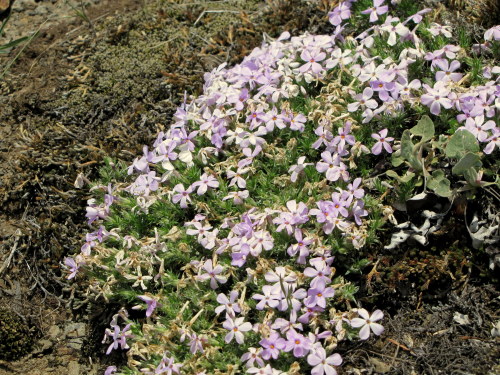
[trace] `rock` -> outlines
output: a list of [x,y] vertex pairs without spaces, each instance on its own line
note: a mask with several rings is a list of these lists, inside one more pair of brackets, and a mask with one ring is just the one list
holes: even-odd
[[48,332],[48,336],[53,339],[57,339],[60,338],[61,330],[57,325],[54,325],[50,327]]
[[10,4],[10,0],[0,0],[0,14],[7,10],[9,8]]
[[68,375],[79,375],[80,373],[80,365],[75,361],[70,361],[68,367]]
[[75,338],[80,337],[84,337],[85,335],[86,327],[84,323],[71,323],[64,327],[64,333],[66,337]]

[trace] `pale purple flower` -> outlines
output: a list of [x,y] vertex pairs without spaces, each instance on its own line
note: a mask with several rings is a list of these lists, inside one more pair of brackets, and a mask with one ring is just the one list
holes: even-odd
[[180,207],[183,208],[187,208],[187,203],[192,201],[190,195],[193,191],[193,187],[189,185],[188,189],[184,189],[184,188],[183,184],[179,183],[179,184],[175,185],[173,189],[173,192],[178,193],[173,195],[172,196],[172,202],[175,203],[179,203],[180,201]]
[[325,59],[326,55],[325,53],[318,50],[312,50],[304,49],[300,56],[302,60],[307,62],[299,68],[299,72],[303,73],[311,71],[315,74],[320,74],[324,70],[322,66],[319,62]]
[[319,137],[311,146],[312,148],[317,149],[321,146],[324,145],[328,145],[329,143],[333,138],[333,136],[331,132],[323,126],[320,126],[315,129],[315,134]]
[[198,241],[200,241],[206,236],[208,232],[213,227],[208,224],[203,225],[202,223],[198,222],[193,222],[189,223],[185,223],[185,225],[190,225],[194,227],[195,228],[190,228],[186,230],[186,234],[190,235],[197,236]]
[[302,113],[298,113],[291,116],[289,120],[290,122],[290,129],[292,130],[296,130],[302,132],[304,131],[305,127],[304,123],[308,120],[307,119]]
[[307,356],[307,361],[313,368],[311,371],[311,375],[338,375],[334,367],[335,366],[339,366],[342,364],[342,360],[341,356],[337,353],[327,357],[325,349],[320,346],[314,348],[312,353]]
[[350,322],[351,326],[355,328],[361,328],[359,332],[359,336],[361,340],[367,340],[370,335],[370,330],[376,335],[381,335],[385,328],[381,324],[375,323],[383,318],[383,312],[380,310],[376,310],[370,315],[367,310],[363,309],[358,309],[358,314],[361,318],[353,318]]
[[190,334],[190,340],[189,344],[190,348],[190,353],[192,354],[196,354],[197,352],[204,353],[203,344],[204,344],[209,341],[208,340],[207,338],[203,336],[199,336],[195,333]]
[[484,37],[485,41],[490,41],[494,40],[496,41],[500,41],[500,24],[489,29],[485,32]]
[[338,4],[333,10],[333,11],[328,13],[329,20],[332,25],[337,26],[341,24],[343,20],[348,19],[350,18],[351,14],[351,9],[350,11],[351,6],[350,1],[343,1]]
[[274,240],[270,233],[264,230],[259,230],[261,231],[256,231],[251,239],[252,250],[251,251],[252,255],[256,256],[261,253],[262,249],[269,251],[274,247]]
[[265,364],[261,356],[262,356],[262,348],[255,348],[251,347],[247,350],[249,351],[243,355],[240,360],[243,362],[246,362],[246,367],[249,368],[253,366],[255,361],[257,364],[261,368],[265,366]]
[[238,291],[232,290],[234,291],[230,291],[229,300],[226,295],[222,294],[222,293],[217,296],[217,300],[221,305],[215,308],[215,314],[219,314],[225,311],[229,316],[234,317],[236,313],[240,313],[241,311],[239,304],[236,302],[238,295]]
[[229,187],[237,185],[240,189],[244,189],[246,186],[246,181],[243,177],[243,174],[247,173],[249,170],[249,168],[238,168],[236,172],[229,170],[226,172],[228,179],[232,179],[231,180],[228,186]]
[[496,148],[500,148],[500,129],[496,127],[496,128],[493,129],[493,135],[484,141],[489,143],[486,146],[483,151],[486,154],[491,154],[494,150]]
[[286,344],[286,340],[279,335],[276,331],[272,331],[269,337],[261,340],[259,343],[264,349],[261,355],[263,359],[268,360],[271,358],[277,359],[280,353],[280,351],[285,349]]
[[205,194],[209,187],[210,188],[217,188],[219,187],[219,183],[217,179],[212,175],[207,175],[209,174],[205,173],[200,177],[200,180],[192,184],[192,188],[198,187],[197,192],[198,195],[202,195]]
[[223,327],[230,331],[225,337],[225,343],[230,343],[235,337],[237,344],[243,344],[244,338],[243,332],[249,332],[252,328],[252,324],[248,322],[244,322],[244,317],[240,317],[234,319],[230,318],[223,322]]
[[389,93],[393,91],[395,88],[395,83],[393,82],[387,82],[380,80],[376,80],[374,81],[370,81],[370,86],[373,90],[374,91],[378,92],[379,98],[384,102],[388,101],[389,97]]
[[295,232],[295,238],[297,243],[290,246],[287,250],[288,255],[294,256],[299,252],[299,257],[297,263],[301,264],[305,264],[305,259],[309,254],[309,250],[308,246],[313,243],[313,239],[309,237],[304,238],[303,235],[302,230],[296,227]]
[[323,261],[319,262],[313,262],[309,261],[314,268],[310,267],[305,268],[304,272],[304,276],[312,278],[310,285],[312,288],[316,288],[320,280],[322,280],[326,283],[331,283],[331,278],[327,277],[332,274],[331,267],[324,262]]
[[150,317],[155,309],[156,309],[158,305],[159,305],[157,300],[151,297],[145,295],[141,295],[137,297],[147,304],[146,317]]
[[386,5],[382,5],[384,2],[384,0],[374,0],[373,3],[373,7],[367,9],[361,12],[363,14],[370,14],[370,18],[369,21],[371,22],[375,22],[378,20],[378,16],[384,14],[388,12],[388,6]]
[[112,325],[113,331],[106,329],[105,334],[103,342],[104,344],[109,336],[113,340],[107,349],[106,354],[109,355],[112,350],[116,350],[119,347],[124,350],[129,349],[129,347],[126,341],[127,338],[132,336],[132,332],[129,332],[131,324],[129,323],[122,329],[117,325]]
[[210,279],[210,285],[212,289],[216,289],[218,287],[218,283],[225,284],[227,281],[227,277],[219,275],[223,272],[223,268],[221,265],[217,265],[214,267],[211,259],[206,260],[202,268],[208,273],[202,274],[197,276],[197,279],[201,281],[205,281]]
[[287,173],[291,173],[291,181],[295,183],[297,179],[299,174],[304,170],[306,166],[311,165],[313,165],[313,163],[305,163],[306,156],[301,156],[297,161],[297,165],[292,165]]
[[283,114],[278,113],[278,112],[275,106],[270,111],[266,113],[263,119],[267,132],[273,132],[275,125],[278,129],[282,129],[286,127],[286,126]]
[[318,306],[322,308],[326,308],[326,298],[330,298],[334,296],[335,292],[333,288],[327,287],[324,279],[319,279],[313,288],[309,289],[307,292],[308,297],[304,300],[304,304],[308,307],[313,307]]
[[496,126],[494,121],[490,120],[485,123],[484,121],[484,117],[485,116],[481,115],[474,118],[468,118],[466,121],[465,128],[470,132],[481,142],[485,142],[489,136],[488,131],[493,130]]
[[117,367],[115,366],[108,366],[105,371],[104,374],[105,375],[112,375],[117,371]]
[[75,257],[77,258],[67,257],[66,257],[64,262],[65,264],[69,269],[70,273],[67,277],[68,280],[74,278],[78,272],[83,262],[79,261],[79,256]]
[[427,93],[421,96],[421,103],[429,107],[431,113],[435,115],[439,115],[441,111],[441,106],[446,109],[450,109],[453,105],[451,100],[447,97],[450,93],[448,89],[444,86],[444,82],[440,81],[435,83],[434,88],[431,88],[429,85],[425,84],[423,86]]
[[310,339],[300,334],[293,329],[289,329],[286,335],[287,339],[284,351],[288,352],[293,351],[293,355],[296,357],[304,357],[310,351],[312,344]]
[[355,138],[351,133],[350,135],[352,124],[350,121],[346,121],[346,122],[343,127],[338,128],[338,134],[332,141],[332,145],[336,145],[337,146],[339,150],[345,148],[346,143],[350,145],[354,145],[355,143]]
[[277,232],[281,232],[285,228],[287,232],[290,236],[293,232],[295,223],[293,215],[287,212],[282,212],[279,217],[273,219],[273,223],[279,225],[276,229]]
[[230,199],[233,199],[233,203],[236,205],[241,205],[245,202],[242,202],[249,197],[249,191],[247,190],[242,190],[244,191],[229,192],[228,195],[222,198],[223,201]]
[[362,110],[363,109],[367,108],[374,109],[378,107],[378,102],[374,99],[372,99],[373,94],[373,90],[369,87],[366,87],[363,91],[363,93],[358,94],[354,96],[354,99],[358,101],[356,102],[350,103],[347,108],[349,112],[353,112],[356,111],[360,106]]
[[259,367],[261,368],[253,367],[249,368],[246,372],[250,374],[263,375],[277,375],[281,374],[281,372],[277,372],[268,364],[264,367]]
[[392,153],[392,148],[389,143],[390,142],[391,142],[395,139],[391,137],[387,137],[388,131],[387,129],[382,129],[379,133],[375,133],[371,135],[371,137],[377,140],[377,141],[373,147],[372,146],[371,152],[375,155],[379,155],[382,151],[382,147],[384,148],[386,152],[391,153]]
[[263,294],[253,294],[252,298],[260,301],[256,306],[256,310],[263,310],[266,305],[272,308],[276,308],[278,305],[281,297],[276,289],[269,285],[263,285],[262,290]]
[[460,68],[460,62],[456,60],[452,61],[451,63],[447,60],[441,60],[436,63],[436,65],[440,70],[436,72],[435,77],[436,81],[448,81],[450,80],[456,82],[460,81],[464,74],[458,73],[453,73]]
[[362,222],[361,218],[367,216],[368,216],[368,211],[364,209],[364,202],[361,200],[357,200],[355,204],[352,208],[352,213],[354,218],[357,225],[362,225]]

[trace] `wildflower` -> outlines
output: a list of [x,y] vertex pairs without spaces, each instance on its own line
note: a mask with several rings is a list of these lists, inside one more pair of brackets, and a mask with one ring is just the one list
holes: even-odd
[[246,367],[252,367],[256,361],[259,367],[264,367],[264,362],[261,356],[262,354],[262,348],[255,348],[251,347],[247,350],[249,351],[243,355],[240,360],[244,362],[246,362]]
[[428,28],[428,31],[434,36],[442,35],[448,38],[452,38],[451,30],[451,26],[443,26],[436,23],[432,23],[430,28]]
[[448,97],[449,93],[450,93],[448,89],[444,87],[444,82],[438,81],[432,89],[429,85],[425,84],[423,86],[427,93],[421,96],[421,102],[430,108],[431,113],[435,115],[439,115],[441,110],[441,106],[446,109],[450,109],[452,106],[452,102]]
[[299,174],[304,170],[306,166],[311,165],[313,165],[313,163],[304,163],[306,158],[305,156],[301,156],[297,161],[297,165],[292,165],[288,172],[289,173],[291,173],[291,181],[295,183],[297,179]]
[[363,91],[363,93],[355,95],[354,98],[357,102],[350,103],[347,108],[349,112],[353,112],[357,110],[360,106],[363,109],[367,107],[367,108],[374,109],[378,107],[378,104],[376,100],[371,98],[373,97],[373,91],[370,87],[366,87]]
[[[190,228],[186,230],[186,234],[195,236],[195,235],[199,236],[197,237],[198,241],[200,241],[206,236],[208,232],[213,227],[208,224],[204,225],[199,222],[193,222],[188,224],[194,226],[194,228]],[[188,223],[184,224],[187,225]]]
[[198,195],[202,195],[205,194],[208,188],[217,188],[219,187],[219,183],[217,179],[213,176],[205,173],[200,177],[200,180],[192,184],[192,187],[198,187],[197,192]]
[[226,172],[228,179],[232,179],[231,180],[228,186],[230,187],[236,185],[241,189],[244,189],[246,186],[246,180],[241,176],[244,174],[248,172],[250,168],[238,168],[236,172],[229,170]]
[[388,12],[388,6],[386,5],[382,5],[384,2],[384,0],[374,0],[373,3],[373,7],[367,9],[361,12],[363,14],[370,14],[370,18],[369,21],[371,22],[375,22],[378,20],[378,16],[384,14]]
[[326,308],[326,298],[330,298],[334,296],[335,292],[333,288],[329,287],[326,287],[325,280],[323,279],[319,279],[313,288],[309,289],[307,293],[308,297],[305,299],[304,304],[308,307],[313,307],[318,306],[322,308]]
[[66,257],[64,262],[65,264],[69,269],[70,273],[67,277],[68,281],[69,280],[75,277],[83,263],[83,258],[79,255],[78,255],[74,258],[70,257]]
[[198,336],[195,332],[190,335],[190,340],[189,344],[190,348],[190,352],[191,354],[195,354],[198,352],[202,353],[204,352],[203,345],[204,344],[208,341],[206,337],[202,336]]
[[132,335],[131,332],[129,332],[131,324],[129,323],[122,329],[117,325],[112,325],[113,331],[106,329],[104,338],[103,342],[104,344],[109,336],[113,340],[107,349],[106,354],[109,355],[114,348],[115,351],[119,347],[124,350],[129,349],[126,339]]
[[293,355],[296,357],[303,357],[310,351],[312,344],[310,340],[306,337],[298,333],[294,329],[290,329],[286,335],[287,339],[284,351],[288,352],[293,351]]
[[456,82],[458,82],[464,75],[460,73],[453,73],[460,68],[460,62],[456,60],[452,61],[451,63],[447,60],[439,60],[435,65],[441,70],[436,72],[435,77],[436,81],[446,81],[450,80]]
[[308,120],[307,119],[303,114],[299,113],[298,114],[291,116],[289,120],[290,122],[290,129],[292,130],[296,130],[302,132],[304,131],[305,127],[304,123]]
[[489,136],[488,131],[493,130],[496,126],[494,121],[490,120],[484,123],[484,115],[481,115],[474,118],[468,118],[466,121],[465,129],[472,133],[480,142],[485,142]]
[[259,368],[255,367],[250,367],[252,368],[247,369],[247,373],[259,375],[274,375],[276,374],[274,369],[268,364],[264,367]]
[[496,128],[493,129],[493,135],[486,139],[485,142],[489,142],[486,146],[483,151],[486,154],[491,154],[494,150],[496,148],[500,148],[500,129],[496,127]]
[[213,267],[212,259],[211,261],[210,259],[206,261],[202,267],[207,273],[197,276],[197,279],[201,281],[205,281],[210,279],[210,285],[212,289],[216,289],[218,287],[218,283],[225,284],[227,281],[227,277],[219,275],[223,272],[223,268],[220,264]]
[[395,139],[391,137],[387,137],[388,129],[384,129],[379,132],[380,133],[375,133],[371,135],[371,137],[377,140],[377,141],[373,147],[372,146],[371,152],[375,155],[379,155],[382,151],[382,146],[388,153],[392,153],[392,149],[389,143],[393,141]]
[[234,204],[239,205],[243,204],[243,200],[248,198],[249,196],[249,191],[247,190],[242,190],[244,191],[229,192],[229,194],[222,199],[224,201],[229,199],[233,199]]
[[342,362],[341,356],[337,353],[327,357],[325,349],[322,346],[316,347],[312,353],[307,356],[307,362],[312,366],[314,366],[311,371],[311,375],[324,375],[322,374],[331,375],[336,375],[337,373],[334,366],[340,366]]
[[234,317],[236,313],[240,313],[241,311],[240,307],[236,300],[238,296],[238,291],[231,291],[228,299],[226,295],[222,294],[222,293],[217,296],[217,300],[221,305],[215,308],[215,314],[219,314],[225,311],[229,316]]
[[370,335],[370,330],[376,335],[381,335],[384,330],[383,326],[375,322],[383,319],[383,312],[380,310],[376,310],[370,315],[367,310],[363,309],[358,309],[358,314],[361,318],[355,318],[350,321],[351,326],[355,328],[362,328],[359,332],[359,336],[361,340],[367,340]]
[[175,203],[179,203],[180,201],[180,207],[183,208],[187,208],[187,203],[192,201],[191,200],[190,195],[193,191],[193,187],[191,186],[187,188],[189,189],[184,189],[184,188],[183,184],[179,183],[180,184],[175,185],[173,189],[173,191],[177,193],[172,196],[172,202]]
[[304,49],[300,56],[302,60],[307,62],[299,68],[299,72],[303,73],[311,71],[315,74],[320,74],[324,70],[321,64],[317,63],[325,59],[326,55],[325,53],[317,50],[312,50]]
[[286,340],[281,337],[276,331],[272,331],[269,337],[261,340],[259,343],[264,349],[261,355],[263,359],[268,360],[271,358],[276,359],[278,358],[280,351],[285,349],[286,344]]
[[349,1],[343,1],[338,4],[333,10],[333,11],[328,13],[329,20],[332,25],[337,26],[341,24],[343,20],[348,19],[350,18],[351,14],[351,5]]
[[223,322],[223,327],[230,331],[225,337],[225,343],[230,343],[235,337],[237,344],[242,344],[244,341],[244,337],[243,333],[252,330],[252,324],[248,322],[244,322],[244,317],[240,317],[234,319],[230,318]]
[[261,294],[253,294],[252,298],[260,301],[256,306],[256,310],[263,310],[266,305],[272,308],[275,308],[279,305],[280,295],[276,293],[276,289],[269,285],[264,285],[262,288],[263,295]]
[[134,287],[140,285],[143,290],[147,289],[147,288],[144,283],[144,281],[147,281],[152,279],[154,277],[150,276],[143,276],[142,274],[141,267],[137,265],[136,271],[137,269],[137,276],[133,275],[125,275],[125,278],[129,280],[135,280],[134,284],[131,286]]
[[309,251],[308,246],[313,243],[313,239],[308,237],[303,238],[303,234],[301,229],[297,228],[295,230],[295,238],[297,241],[297,243],[290,246],[287,250],[288,255],[295,256],[299,252],[299,257],[297,263],[301,264],[305,264],[305,258],[309,255]]
[[104,374],[105,375],[111,375],[115,373],[117,371],[117,367],[115,366],[108,366],[105,371]]
[[331,279],[328,276],[332,274],[331,267],[324,262],[313,262],[312,263],[310,259],[311,266],[312,264],[314,268],[310,267],[305,268],[304,273],[306,277],[312,278],[310,285],[312,288],[316,288],[320,280],[323,280],[324,283],[330,283]]
[[409,29],[401,23],[395,24],[397,25],[388,24],[381,27],[381,30],[389,33],[389,37],[386,43],[390,46],[394,46],[397,42],[397,35],[404,37],[408,35],[409,31]]

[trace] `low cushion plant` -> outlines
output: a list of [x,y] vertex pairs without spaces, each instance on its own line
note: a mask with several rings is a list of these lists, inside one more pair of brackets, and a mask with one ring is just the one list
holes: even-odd
[[[359,287],[348,281],[338,255],[356,258],[366,247],[385,246],[388,250],[412,241],[427,244],[429,234],[436,230],[448,212],[424,211],[425,225],[400,221],[394,211],[409,199],[420,200],[431,194],[451,201],[461,194],[471,198],[478,190],[497,183],[500,99],[499,68],[492,63],[500,56],[500,26],[486,31],[483,44],[472,44],[465,30],[454,35],[450,27],[431,23],[426,17],[429,9],[417,11],[415,2],[341,1],[329,15],[334,31],[329,35],[291,35],[286,32],[276,39],[269,39],[236,66],[222,65],[206,74],[202,95],[185,99],[171,122],[129,167],[108,161],[88,203],[87,216],[91,229],[79,255],[66,259],[70,279],[82,273],[89,279],[89,292],[97,299],[122,304],[103,335],[108,354],[115,350],[127,350],[128,365],[119,369],[111,365],[105,372],[128,374],[335,374],[343,359],[335,350],[346,340],[365,340],[383,334],[383,312],[375,307],[363,308],[354,296]],[[475,230],[477,247],[492,243],[495,234],[485,222],[480,236]]]

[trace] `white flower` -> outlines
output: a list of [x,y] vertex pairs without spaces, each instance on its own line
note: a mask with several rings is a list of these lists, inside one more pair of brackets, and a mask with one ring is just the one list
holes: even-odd
[[358,315],[362,318],[355,318],[350,321],[351,326],[357,328],[361,327],[359,332],[359,336],[361,340],[367,340],[370,335],[370,330],[376,335],[381,335],[385,328],[380,324],[374,322],[381,320],[383,317],[383,312],[380,310],[376,310],[370,315],[367,310],[363,309],[358,309]]

